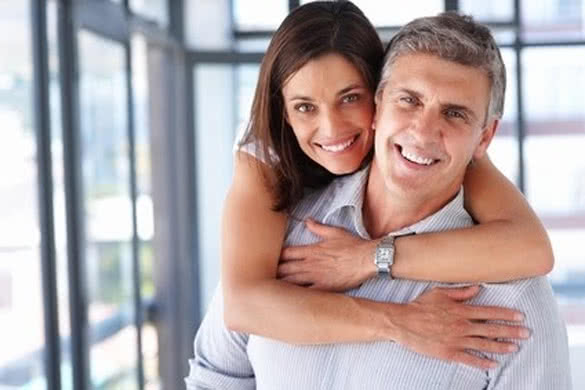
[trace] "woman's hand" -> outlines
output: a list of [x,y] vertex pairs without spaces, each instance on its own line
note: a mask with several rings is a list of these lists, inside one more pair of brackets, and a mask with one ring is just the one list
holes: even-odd
[[376,275],[376,269],[373,261],[376,247],[379,240],[368,241],[354,235],[344,229],[321,224],[311,220],[306,220],[306,226],[311,232],[323,239],[316,244],[284,248],[282,252],[281,259],[278,269],[278,278],[296,284],[329,291],[344,291],[358,286],[366,280]]
[[[471,298],[479,292],[478,285],[464,288],[434,288],[421,295],[414,301],[404,306],[404,311],[398,315],[394,313],[391,322],[398,330],[397,342],[414,351],[429,356],[486,369],[495,367],[496,363],[481,353],[511,353],[518,350],[518,346],[511,342],[500,341],[500,339],[524,339],[529,337],[529,330],[521,326],[504,325],[500,321],[519,322],[523,320],[523,313],[510,309],[495,307],[470,305],[462,302]],[[480,353],[470,353],[471,349]]]

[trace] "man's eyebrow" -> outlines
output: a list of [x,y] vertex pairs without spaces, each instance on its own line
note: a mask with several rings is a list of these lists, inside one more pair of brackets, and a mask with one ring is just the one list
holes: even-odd
[[422,93],[416,91],[408,88],[399,87],[401,88],[393,88],[389,89],[389,93],[391,94],[402,93],[406,93],[415,97],[420,98],[423,96]]

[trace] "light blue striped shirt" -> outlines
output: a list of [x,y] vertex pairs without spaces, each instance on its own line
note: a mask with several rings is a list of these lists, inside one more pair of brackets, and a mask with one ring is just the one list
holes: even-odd
[[[500,361],[497,368],[485,370],[423,356],[393,342],[380,342],[303,346],[289,344],[266,338],[227,330],[224,325],[221,289],[217,290],[215,296],[195,338],[195,359],[189,360],[191,371],[186,379],[187,389],[267,389],[271,390],[352,389],[472,390],[477,389],[544,390],[565,390],[571,388],[566,330],[561,318],[547,278],[540,277],[507,283],[485,284],[478,295],[470,302],[474,304],[503,306],[518,309],[526,314],[525,325],[532,330],[532,338],[519,342],[520,350],[516,353],[504,355],[486,354],[489,358]],[[316,242],[318,238],[305,229],[303,220],[309,216],[326,224],[343,227],[364,238],[370,238],[363,225],[362,206],[369,169],[365,169],[355,174],[338,179],[325,189],[305,197],[295,209],[287,230],[286,245],[301,245]],[[410,302],[431,287],[446,284],[406,280],[389,280],[374,278],[355,289],[346,292],[347,295],[381,301],[400,303]],[[432,232],[472,226],[472,220],[463,207],[463,190],[440,211],[395,234]]]

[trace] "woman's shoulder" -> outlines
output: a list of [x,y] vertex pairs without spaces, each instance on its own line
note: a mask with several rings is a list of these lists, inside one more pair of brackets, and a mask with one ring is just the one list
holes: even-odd
[[256,139],[253,134],[250,134],[250,130],[248,125],[241,125],[236,134],[233,148],[233,152],[243,152],[259,160],[268,165],[272,165],[279,160],[279,159],[275,152],[268,146],[268,150],[269,158],[266,158],[264,145],[261,140]]

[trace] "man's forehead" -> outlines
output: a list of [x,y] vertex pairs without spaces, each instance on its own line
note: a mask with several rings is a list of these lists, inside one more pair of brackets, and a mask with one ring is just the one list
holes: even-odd
[[468,106],[482,110],[489,102],[491,87],[489,79],[485,71],[481,69],[446,60],[435,55],[422,53],[400,55],[392,64],[384,93],[395,93],[399,91],[410,91],[421,98],[439,98],[442,104]]

